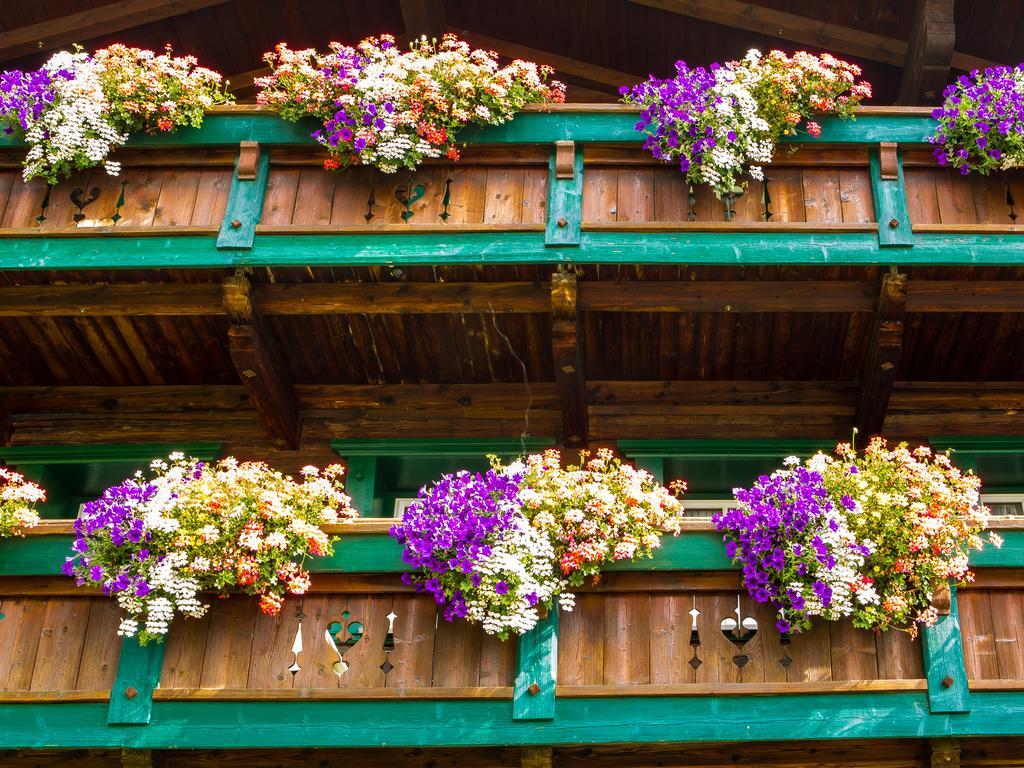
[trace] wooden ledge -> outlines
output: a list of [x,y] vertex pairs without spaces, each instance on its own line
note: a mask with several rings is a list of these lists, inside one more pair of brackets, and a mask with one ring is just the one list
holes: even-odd
[[599,698],[637,696],[653,696],[658,697],[764,695],[897,692],[902,691],[927,691],[926,679],[888,679],[882,680],[822,681],[814,682],[689,684],[629,685],[610,685],[556,686],[556,696],[563,698]]
[[287,689],[241,689],[235,688],[215,689],[203,688],[171,689],[157,688],[153,694],[154,701],[208,700],[256,701],[279,700],[389,700],[416,699],[422,700],[485,699],[512,699],[513,687],[418,687],[414,688],[323,688]]
[[755,233],[762,234],[767,232],[782,233],[800,232],[809,233],[864,233],[877,231],[877,223],[827,225],[815,222],[744,222],[740,223],[726,222],[699,222],[681,221],[649,222],[604,222],[600,223],[584,221],[581,225],[582,232],[670,233],[674,232]]
[[993,691],[997,692],[1020,691],[1024,690],[1024,679],[1001,679],[981,680],[971,679],[968,684],[969,690],[974,691]]
[[[621,113],[632,114],[641,112],[641,107],[637,105],[618,103],[599,103],[572,102],[560,104],[527,104],[522,108],[522,112],[587,113]],[[930,116],[933,108],[929,107],[899,106],[862,106],[855,111],[854,115],[889,116]],[[276,114],[275,111],[265,106],[254,104],[231,104],[213,106],[205,112],[210,115],[245,115]]]
[[0,691],[0,704],[66,703],[89,703],[108,702],[110,697],[110,690],[84,690],[80,691]]

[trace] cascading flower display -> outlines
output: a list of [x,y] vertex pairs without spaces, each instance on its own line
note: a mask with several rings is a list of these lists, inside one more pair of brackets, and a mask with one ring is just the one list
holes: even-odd
[[[874,438],[861,455],[849,444],[840,443],[832,456],[820,452],[802,463],[795,457],[787,458],[786,467],[759,479],[750,489],[735,489],[737,507],[714,516],[714,524],[723,533],[728,555],[742,567],[744,585],[755,602],[769,602],[779,611],[779,631],[796,632],[808,629],[814,616],[835,620],[849,617],[856,627],[875,630],[902,629],[916,637],[919,625],[932,625],[938,618],[931,604],[934,592],[944,583],[974,580],[968,565],[969,552],[983,545],[981,533],[987,526],[988,510],[979,502],[980,479],[955,467],[947,454],[934,454],[925,446],[912,450],[902,443],[890,449],[882,438]],[[992,533],[988,540],[997,547],[1001,540]]]
[[585,577],[598,575],[601,564],[650,555],[665,531],[678,532],[682,508],[680,502],[648,473],[620,463],[609,451],[600,451],[591,459],[584,452],[580,464],[563,467],[559,453],[552,450],[504,465],[492,456],[492,468],[485,473],[460,472],[446,475],[420,493],[390,534],[403,546],[403,561],[415,570],[402,578],[443,606],[444,619],[466,618],[503,639],[532,629],[540,619],[542,611],[557,603],[562,610],[572,610],[574,597],[567,588],[581,585]]
[[36,526],[39,521],[39,516],[34,507],[36,503],[45,501],[46,497],[45,491],[38,485],[29,481],[22,475],[7,468],[0,467],[0,538],[19,535],[26,529]]
[[184,125],[200,126],[205,108],[232,98],[223,92],[219,74],[196,66],[194,57],[173,58],[169,52],[158,56],[151,51],[117,45],[89,54],[81,50],[56,52],[38,71],[13,70],[0,73],[0,125],[6,134],[17,133],[29,146],[23,173],[25,180],[40,176],[53,184],[77,170],[103,165],[110,175],[118,175],[121,166],[109,157],[114,150],[123,145],[132,131],[169,131]]
[[592,457],[582,451],[580,463],[562,468],[559,452],[552,450],[529,456],[524,462],[511,465],[508,470],[517,475],[522,472],[520,496],[524,511],[534,528],[544,532],[555,549],[561,571],[573,586],[580,586],[586,577],[598,575],[601,566],[619,560],[631,560],[651,556],[654,549],[659,548],[662,533],[679,533],[682,516],[682,505],[676,496],[660,484],[649,472],[624,464],[603,448]]
[[871,95],[870,83],[859,81],[860,67],[827,54],[818,56],[801,51],[789,56],[775,49],[764,56],[752,48],[742,60],[692,69],[683,61],[676,62],[677,76],[666,80],[654,78],[632,87],[622,86],[623,101],[643,106],[636,129],[647,134],[644,145],[657,159],[678,163],[688,182],[708,184],[718,196],[740,193],[746,185],[743,175],[763,180],[763,165],[770,163],[776,145],[782,136],[793,135],[802,120],[808,133],[815,137],[821,134],[821,126],[810,118],[821,113],[849,117],[861,101]]
[[191,617],[203,616],[207,609],[199,593],[235,590],[258,596],[263,613],[278,614],[285,594],[303,594],[309,587],[309,576],[300,563],[305,557],[331,554],[331,540],[318,526],[356,516],[340,484],[342,468],[332,465],[323,470],[306,466],[300,483],[260,462],[239,462],[231,457],[212,464],[172,454],[167,461],[155,461],[149,478],[140,474],[106,490],[100,498],[85,504],[76,524],[73,552],[62,568],[80,584],[97,584],[116,599],[126,614],[118,634],[138,637],[143,644],[164,636],[176,612]]
[[458,159],[457,132],[467,124],[492,125],[506,122],[528,102],[564,102],[565,90],[561,83],[548,80],[553,70],[519,59],[502,68],[493,52],[472,49],[453,35],[445,35],[438,44],[421,39],[404,52],[397,47],[393,37],[367,38],[354,47],[331,43],[327,54],[311,49],[292,51],[284,42],[264,57],[272,69],[271,75],[257,79],[258,102],[269,106],[290,121],[311,115],[324,124],[312,136],[331,153],[324,167],[335,168],[355,163],[373,166],[387,172],[414,168],[426,158]]
[[931,113],[938,122],[935,134],[928,139],[934,146],[934,154],[940,164],[952,166],[965,176],[973,171],[985,174],[997,170],[1024,166],[1024,64],[1014,67],[998,66],[961,76],[943,91],[943,104]]
[[[403,561],[418,572],[403,574],[403,581],[432,596],[443,609],[444,619],[464,618],[481,623],[486,632],[503,638],[530,630],[565,585],[557,569],[553,550],[546,536],[532,527],[523,514],[519,491],[519,475],[492,469],[483,474],[463,471],[443,476],[439,481],[421,490],[416,501],[406,510],[402,522],[393,527],[390,534],[403,546]],[[571,608],[570,600],[561,600],[563,608]]]

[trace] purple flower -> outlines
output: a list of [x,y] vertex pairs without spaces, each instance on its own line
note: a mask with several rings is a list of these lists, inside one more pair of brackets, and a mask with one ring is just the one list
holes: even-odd
[[499,595],[506,595],[509,590],[508,584],[504,581],[498,581],[495,586],[495,593]]

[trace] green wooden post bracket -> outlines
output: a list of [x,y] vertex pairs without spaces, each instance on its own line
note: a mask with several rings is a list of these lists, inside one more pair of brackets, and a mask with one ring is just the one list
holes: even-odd
[[948,615],[940,615],[936,624],[923,630],[923,649],[924,667],[927,680],[929,705],[931,713],[963,713],[970,712],[969,692],[957,606],[956,587],[950,586],[950,607]]
[[153,692],[160,680],[167,642],[152,642],[146,646],[140,645],[137,639],[125,637],[122,641],[116,680],[111,691],[107,721],[108,725],[146,725],[150,722],[153,704]]
[[548,616],[539,622],[535,628],[519,637],[518,643],[516,675],[514,685],[513,720],[553,720],[555,716],[555,688],[557,676],[557,655],[558,609],[557,604],[549,612]]
[[261,151],[256,142],[242,142],[236,162],[225,213],[217,241],[217,250],[249,250],[253,247],[256,227],[261,217],[269,173],[269,151]]
[[883,142],[879,149],[873,150],[869,153],[870,174],[874,209],[878,226],[879,247],[906,246],[914,246],[914,239],[908,209],[901,152],[897,149],[895,144]]
[[559,141],[556,145],[549,162],[549,176],[545,246],[553,247],[570,246],[579,246],[581,241],[582,198],[583,192],[583,149],[572,142]]
[[377,466],[377,457],[368,455],[354,455],[347,458],[347,469],[345,479],[345,491],[351,497],[353,507],[359,512],[360,516],[367,517],[373,515],[373,505],[375,497]]

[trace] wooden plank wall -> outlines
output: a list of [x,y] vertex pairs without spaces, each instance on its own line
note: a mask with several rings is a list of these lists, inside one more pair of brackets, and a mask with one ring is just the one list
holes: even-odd
[[1006,172],[985,176],[975,175],[964,177],[952,169],[933,167],[906,167],[904,171],[909,214],[913,225],[941,224],[946,225],[1012,225],[1024,222],[1020,217],[1024,212],[1024,175],[1019,172]]
[[[558,682],[560,686],[812,682],[829,681],[919,679],[923,677],[921,646],[897,631],[878,635],[854,628],[848,623],[818,623],[810,632],[792,637],[788,651],[793,663],[787,668],[778,662],[784,656],[773,612],[767,605],[756,605],[744,596],[741,601],[743,616],[752,616],[758,623],[758,633],[741,649],[750,659],[742,669],[732,661],[737,649],[719,630],[722,619],[735,617],[737,592],[664,593],[578,594],[576,610],[560,617]],[[700,612],[698,623],[701,643],[696,656],[703,662],[694,670],[689,663],[694,651],[690,645],[691,619],[689,612],[695,606]]]
[[0,687],[1,692],[17,692],[109,691],[115,680],[120,643],[116,633],[120,618],[116,602],[106,597],[55,597],[0,597]]
[[[177,622],[169,636],[161,689],[301,689],[342,688],[379,689],[497,687],[512,686],[515,643],[503,643],[466,621],[445,622],[431,598],[419,594],[308,594],[301,602],[290,598],[281,616],[271,617],[259,613],[255,601],[237,598],[214,602],[206,618]],[[323,638],[331,622],[340,622],[345,611],[351,614],[347,622],[359,621],[364,627],[363,638],[344,655],[350,668],[339,678],[332,669],[337,657]],[[393,611],[397,616],[394,627],[396,648],[389,656],[394,668],[386,677],[379,667],[385,660],[383,644],[388,624],[387,615]],[[304,651],[298,662],[303,669],[294,677],[287,671],[293,660],[291,650],[298,623],[296,609],[302,610]]]
[[1024,683],[1024,589],[972,589],[958,590],[958,604],[967,674],[970,680],[1011,680]]
[[765,168],[765,181],[752,181],[745,192],[734,199],[731,218],[727,217],[725,204],[705,185],[688,185],[677,166],[653,165],[641,155],[615,150],[593,149],[584,156],[593,162],[586,164],[584,175],[583,226],[617,223],[705,223],[730,221],[736,225],[755,223],[807,223],[825,225],[852,225],[873,222],[874,215],[866,153],[855,151],[851,153],[800,152]]

